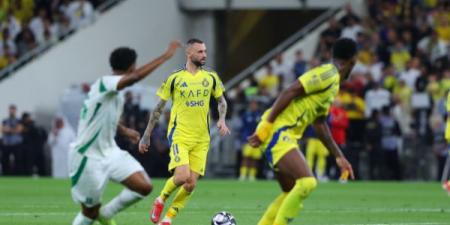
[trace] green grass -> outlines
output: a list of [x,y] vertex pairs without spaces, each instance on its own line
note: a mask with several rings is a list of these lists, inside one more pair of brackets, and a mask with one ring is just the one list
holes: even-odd
[[[301,214],[292,224],[324,225],[329,224],[370,224],[425,225],[450,224],[450,199],[441,189],[439,183],[389,183],[367,182],[355,182],[344,185],[336,183],[330,183],[320,184],[318,188],[305,202],[305,207]],[[0,178],[0,225],[47,225],[70,224],[75,214],[79,211],[79,207],[71,200],[68,180],[35,179],[27,178]],[[175,221],[175,225],[210,225],[210,219],[214,213],[223,210],[231,212],[236,218],[239,225],[255,225],[266,207],[280,190],[274,181],[265,181],[250,183],[245,183],[229,180],[202,180],[198,185],[194,195],[188,205]],[[143,225],[151,224],[148,219],[148,211],[152,201],[162,187],[164,180],[154,180],[155,190],[150,197],[118,215],[116,219],[119,225]],[[105,194],[104,200],[109,200],[121,190],[121,186],[110,183]]]

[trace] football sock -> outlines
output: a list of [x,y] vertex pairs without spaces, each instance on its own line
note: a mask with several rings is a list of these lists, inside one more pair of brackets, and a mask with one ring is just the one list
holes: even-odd
[[166,182],[164,187],[161,192],[159,197],[160,197],[163,202],[165,202],[177,187],[178,186],[174,183],[174,179],[172,175]]
[[258,223],[258,225],[273,225],[274,220],[283,201],[287,195],[289,193],[283,192],[271,203],[265,212],[263,216]]
[[245,166],[241,166],[240,169],[240,179],[243,180],[247,177],[248,169],[249,168]]
[[85,216],[80,212],[79,212],[75,218],[72,223],[72,225],[90,225],[94,223],[94,220],[91,219]]
[[122,191],[122,192],[110,201],[110,202],[100,209],[100,215],[104,218],[109,219],[111,218],[119,212],[123,210],[133,204],[144,198],[145,197],[140,194],[132,191],[126,188]]
[[249,177],[252,181],[253,180],[256,178],[257,173],[257,169],[255,168],[250,168],[249,171]]
[[186,191],[184,187],[181,187],[174,198],[174,199],[166,215],[167,218],[172,219],[176,217],[179,211],[180,210],[185,207],[186,204],[192,194],[192,192],[190,192]]
[[297,180],[295,185],[286,197],[282,203],[275,219],[274,225],[286,225],[295,218],[303,206],[302,202],[304,201],[315,188],[317,185],[317,180],[313,177],[306,177]]
[[317,159],[316,172],[316,174],[319,178],[320,177],[324,176],[326,167],[326,156],[320,155],[319,155]]

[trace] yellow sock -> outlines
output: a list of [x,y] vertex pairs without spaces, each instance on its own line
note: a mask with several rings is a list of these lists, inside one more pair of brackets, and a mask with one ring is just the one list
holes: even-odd
[[318,177],[323,176],[325,175],[326,163],[326,156],[320,155],[319,154],[317,161],[316,169],[316,173]]
[[181,187],[174,198],[174,199],[166,215],[166,217],[172,219],[177,216],[178,213],[180,209],[184,208],[187,202],[192,194],[192,192],[190,192],[186,191],[184,187]]
[[244,166],[241,166],[240,169],[240,179],[245,179],[247,176],[248,171],[248,167]]
[[272,202],[265,212],[263,216],[260,220],[257,225],[273,225],[274,220],[283,201],[287,195],[289,193],[283,192]]
[[166,181],[166,182],[164,187],[161,192],[159,197],[164,201],[166,201],[172,193],[177,187],[174,182],[173,176]]
[[255,179],[257,174],[257,169],[255,168],[250,168],[249,171],[249,178],[251,179]]
[[303,203],[302,205],[303,200],[307,198],[310,193],[314,190],[317,185],[317,180],[313,177],[306,177],[297,180],[295,185],[286,197],[282,203],[276,216],[274,224],[277,225],[286,225],[296,217],[299,211],[303,207]]

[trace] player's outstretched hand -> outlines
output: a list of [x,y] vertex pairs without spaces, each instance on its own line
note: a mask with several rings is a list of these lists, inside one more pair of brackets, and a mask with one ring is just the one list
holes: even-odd
[[182,47],[181,42],[177,41],[171,41],[169,45],[167,51],[166,49],[165,55],[169,58],[170,58],[174,55],[178,48]]
[[249,145],[255,148],[260,146],[262,142],[259,137],[258,137],[256,133],[255,133],[249,137],[248,138]]
[[352,180],[354,180],[355,179],[353,170],[351,165],[347,160],[345,157],[337,157],[336,160],[336,162],[340,169],[342,174],[348,173],[348,177],[349,175]]
[[217,122],[217,126],[219,130],[219,132],[222,137],[231,133],[224,120],[220,120]]
[[150,138],[145,136],[146,135],[144,135],[139,142],[139,153],[143,154],[147,152],[148,152],[150,145]]

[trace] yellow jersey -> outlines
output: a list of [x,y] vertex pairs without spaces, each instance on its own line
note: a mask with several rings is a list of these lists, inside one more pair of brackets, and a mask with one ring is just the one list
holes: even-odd
[[158,90],[157,94],[161,99],[166,100],[172,99],[172,103],[168,133],[169,145],[175,140],[177,141],[194,142],[209,142],[210,138],[209,133],[209,109],[211,96],[218,98],[222,95],[225,89],[221,81],[216,72],[200,68],[195,75],[184,69],[179,70],[171,74]]
[[[321,116],[327,116],[331,105],[339,90],[340,84],[340,78],[337,68],[332,64],[324,64],[306,72],[298,78],[299,81],[304,88],[306,95],[293,99],[283,112],[278,115],[274,122],[274,127],[273,132],[275,133],[290,129],[293,138],[299,139],[301,138],[306,127],[316,119]],[[263,116],[263,119],[267,119],[270,113],[271,109],[268,109]]]

